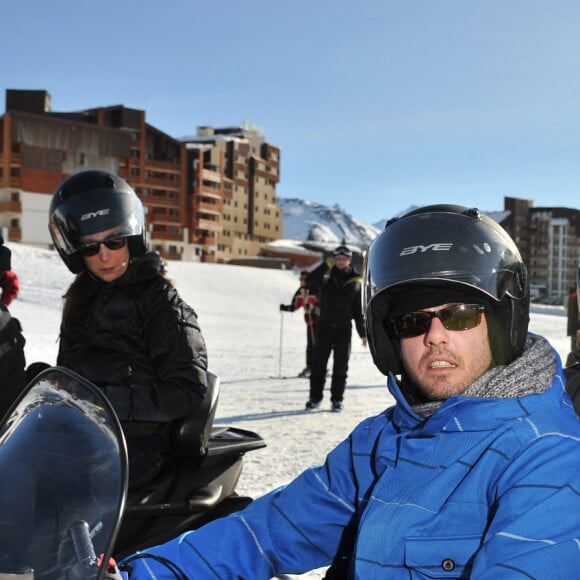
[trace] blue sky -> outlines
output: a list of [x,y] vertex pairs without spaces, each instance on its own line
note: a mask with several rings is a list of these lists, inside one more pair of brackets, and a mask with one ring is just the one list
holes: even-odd
[[503,196],[533,199],[535,206],[555,205],[580,208],[580,2],[572,0],[221,0],[213,2],[190,0],[102,0],[90,3],[77,0],[9,0],[3,2],[0,23],[4,48],[0,54],[0,87],[2,102],[6,88],[45,89],[51,93],[54,112],[119,104],[147,111],[147,122],[175,137],[195,133],[196,126],[234,126],[248,120],[264,128],[267,141],[282,148],[280,196],[308,199],[327,205],[337,204],[363,222],[375,223],[413,205],[446,202],[475,206],[487,211],[503,209]]

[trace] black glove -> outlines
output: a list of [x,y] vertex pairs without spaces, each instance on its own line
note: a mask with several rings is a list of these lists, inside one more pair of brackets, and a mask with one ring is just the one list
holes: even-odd
[[293,311],[291,305],[288,305],[280,304],[280,308],[279,306],[280,311],[291,312]]

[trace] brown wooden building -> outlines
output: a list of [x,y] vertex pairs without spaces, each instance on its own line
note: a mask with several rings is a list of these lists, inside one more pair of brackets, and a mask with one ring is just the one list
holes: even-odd
[[211,129],[219,138],[203,142],[177,140],[147,123],[145,112],[119,105],[66,113],[51,112],[50,94],[45,91],[7,90],[6,95],[6,112],[0,119],[0,227],[8,239],[41,245],[51,244],[47,226],[50,196],[63,178],[83,169],[101,169],[117,173],[132,185],[146,208],[150,245],[167,258],[200,261],[227,261],[233,257],[259,253],[260,245],[282,237],[282,213],[276,202],[275,186],[279,179],[279,149],[270,145],[253,128]]

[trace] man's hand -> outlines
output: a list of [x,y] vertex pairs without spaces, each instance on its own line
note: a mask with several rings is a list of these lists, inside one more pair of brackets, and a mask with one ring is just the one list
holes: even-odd
[[362,340],[362,346],[366,348],[368,344],[368,340],[367,337],[364,337],[360,340]]

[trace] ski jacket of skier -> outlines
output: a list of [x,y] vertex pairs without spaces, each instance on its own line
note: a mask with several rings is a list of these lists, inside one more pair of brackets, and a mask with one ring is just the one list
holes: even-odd
[[[25,373],[26,363],[24,350],[25,340],[19,320],[12,316],[6,307],[5,300],[9,303],[9,297],[13,295],[13,290],[7,285],[2,291],[0,310],[0,375],[1,379],[0,392],[0,419],[6,413],[21,393],[26,385],[26,377]],[[0,277],[6,281],[5,274],[11,272],[11,250],[5,246],[3,238],[0,234]]]
[[[512,577],[565,579],[576,577],[580,568],[580,522],[574,514],[579,514],[578,461],[580,454],[580,424],[566,395],[560,361],[544,338],[531,336],[524,356],[498,373],[490,372],[474,390],[472,396],[448,398],[427,422],[409,406],[392,375],[388,386],[397,404],[360,424],[348,438],[329,454],[324,465],[309,469],[292,483],[257,500],[241,513],[216,522],[148,551],[173,561],[191,578],[270,578],[279,573],[300,573],[344,560],[344,577],[368,580],[376,578],[501,578]],[[156,573],[155,577],[137,559],[131,579],[174,578],[156,562],[147,558],[146,565]],[[515,390],[511,399],[480,396],[490,382],[500,389]],[[521,372],[518,384],[513,384],[514,375]]]
[[2,302],[7,308],[18,295],[20,287],[18,277],[14,271],[9,270],[0,275],[0,286],[2,290],[1,299]]
[[342,270],[332,265],[330,261],[325,261],[310,273],[307,278],[307,286],[318,295],[319,305],[319,316],[316,328],[332,327],[343,328],[350,328],[354,319],[357,332],[361,338],[366,336],[361,300],[361,277],[351,265]]
[[148,253],[138,259],[131,261],[123,275],[112,282],[106,282],[85,271],[80,273],[67,291],[63,314],[57,363],[73,370],[92,381],[104,391],[118,415],[128,440],[131,480],[135,485],[159,466],[160,457],[170,450],[169,422],[188,416],[198,407],[206,392],[207,353],[195,311],[181,299],[177,291],[160,272],[160,259],[156,253]]
[[21,393],[26,385],[26,377],[25,373],[26,363],[24,350],[25,342],[20,321],[11,314],[4,305],[0,303],[0,374],[1,378],[0,393],[0,418],[6,413]]
[[315,293],[306,286],[301,286],[296,291],[289,305],[280,305],[280,310],[288,312],[294,312],[302,307],[304,310],[304,320],[307,326],[311,326],[315,325],[319,316],[318,299]]

